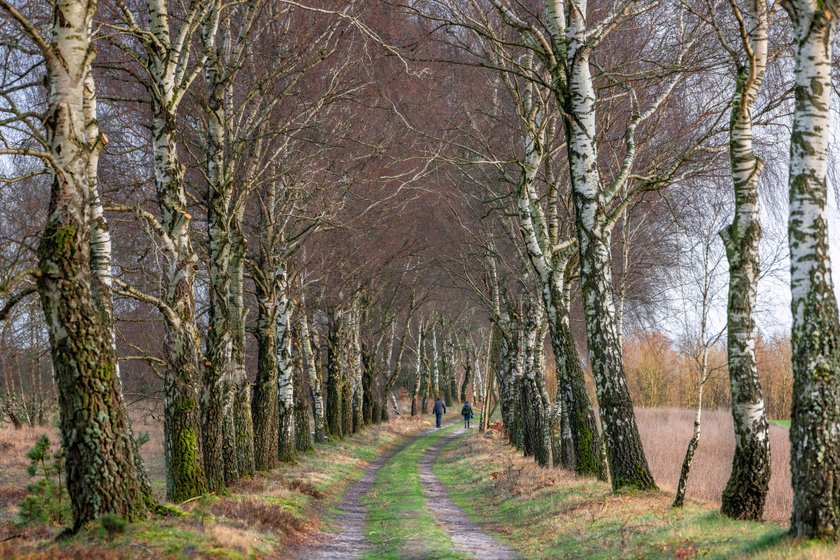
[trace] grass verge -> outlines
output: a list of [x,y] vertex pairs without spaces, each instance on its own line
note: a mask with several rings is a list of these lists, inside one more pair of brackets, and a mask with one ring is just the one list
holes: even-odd
[[613,495],[608,484],[576,477],[571,473],[557,469],[542,469],[499,440],[498,434],[491,440],[475,434],[456,439],[445,447],[434,466],[435,475],[448,487],[451,498],[476,521],[489,524],[489,530],[514,548],[525,558],[571,558],[604,559],[642,558],[715,559],[740,558],[771,559],[840,558],[840,547],[788,539],[785,528],[779,524],[734,521],[721,516],[714,504],[689,501],[684,509],[670,508],[673,496],[662,492],[636,492]]

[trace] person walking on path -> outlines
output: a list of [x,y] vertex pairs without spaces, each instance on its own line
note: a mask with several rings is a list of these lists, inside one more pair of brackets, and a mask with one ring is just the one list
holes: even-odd
[[464,418],[464,425],[465,429],[470,429],[470,420],[474,417],[472,405],[466,400],[462,409],[461,414]]
[[436,419],[436,427],[439,428],[441,427],[441,422],[443,414],[446,413],[446,407],[442,400],[438,397],[437,397],[433,406],[433,411],[435,415]]

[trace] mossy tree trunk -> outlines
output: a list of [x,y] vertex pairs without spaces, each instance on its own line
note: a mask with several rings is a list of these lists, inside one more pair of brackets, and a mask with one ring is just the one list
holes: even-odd
[[569,26],[570,37],[563,39],[568,46],[567,91],[562,100],[566,114],[566,135],[576,220],[582,289],[590,357],[600,411],[613,490],[628,487],[642,489],[656,488],[641,441],[627,384],[617,327],[610,257],[611,241],[611,221],[603,200],[603,187],[597,162],[599,153],[596,143],[595,92],[589,64],[591,49],[586,38],[586,14],[579,11],[572,16],[573,24]]
[[309,391],[306,382],[306,375],[304,369],[303,356],[300,350],[301,333],[299,326],[295,331],[297,343],[294,354],[295,398],[295,447],[298,452],[305,452],[314,449],[312,434],[310,424],[310,400],[308,396]]
[[341,365],[343,358],[342,328],[340,322],[334,316],[330,326],[328,352],[326,402],[326,421],[331,435],[339,437],[343,436],[342,412],[343,408],[342,399]]
[[[74,531],[106,512],[133,520],[144,515],[152,501],[132,438],[118,373],[110,297],[100,273],[111,263],[98,262],[91,255],[110,253],[92,245],[103,241],[109,244],[104,218],[93,211],[99,199],[96,175],[98,155],[107,141],[96,124],[95,91],[91,68],[94,53],[91,43],[92,24],[97,2],[64,0],[53,4],[50,43],[38,43],[46,62],[49,115],[45,125],[52,184],[47,222],[38,245],[39,270],[37,286],[47,324],[58,393],[62,443],[65,453],[66,483],[72,506]],[[13,15],[20,23],[29,23]],[[0,6],[9,11],[8,3]]]
[[[324,399],[323,394],[322,383],[313,347],[302,291],[299,315],[300,327],[300,348],[304,367],[308,381],[310,394],[313,405],[314,439],[316,443],[326,441],[327,434]],[[315,348],[319,348],[316,343]]]
[[375,357],[366,352],[364,345],[362,351],[362,393],[363,397],[362,414],[362,421],[364,425],[369,425],[373,423],[373,404],[375,399],[373,397],[373,376],[375,371],[375,367],[374,363]]
[[545,157],[546,135],[544,124],[545,111],[538,96],[528,95],[519,107],[521,118],[530,125],[523,129],[525,150],[517,193],[518,221],[530,264],[540,288],[540,293],[549,329],[557,374],[558,389],[557,400],[559,407],[555,420],[563,424],[558,433],[568,436],[563,440],[562,455],[555,457],[556,463],[583,476],[597,476],[605,480],[606,475],[595,417],[585,385],[584,375],[569,324],[569,302],[566,295],[570,265],[575,245],[574,239],[561,237],[558,197],[560,193],[555,181],[550,185],[546,208],[542,207],[535,185],[538,173]]
[[277,328],[279,306],[275,271],[280,239],[276,217],[272,209],[276,206],[277,191],[275,182],[269,182],[266,186],[264,204],[260,205],[260,237],[258,249],[257,264],[252,275],[254,280],[257,311],[256,335],[258,352],[253,408],[255,469],[260,470],[270,470],[276,467],[279,456],[279,410]]
[[198,261],[191,244],[190,220],[184,187],[184,167],[179,158],[176,140],[178,110],[192,81],[191,49],[183,47],[192,41],[200,23],[214,6],[210,2],[194,5],[174,23],[170,20],[170,9],[167,0],[156,0],[146,19],[131,11],[137,7],[121,2],[115,12],[123,29],[121,48],[140,64],[149,81],[147,89],[151,103],[151,124],[155,187],[160,219],[139,208],[123,207],[119,210],[132,210],[157,233],[160,248],[166,260],[162,295],[158,298],[127,289],[123,294],[156,305],[162,312],[165,330],[164,341],[164,453],[167,482],[167,498],[172,501],[182,501],[224,485],[222,473],[217,468],[221,463],[221,455],[214,432],[205,434],[201,427],[202,380],[201,345],[195,319],[194,281]]

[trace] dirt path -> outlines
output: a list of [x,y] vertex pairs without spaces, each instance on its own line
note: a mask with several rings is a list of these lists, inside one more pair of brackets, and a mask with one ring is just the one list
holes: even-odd
[[[369,464],[362,478],[350,486],[342,501],[337,507],[339,514],[332,522],[333,532],[314,535],[304,545],[283,551],[283,557],[304,560],[345,560],[362,558],[372,552],[372,546],[366,534],[368,511],[362,499],[374,487],[378,473],[387,461],[435,429],[410,438]],[[459,429],[438,439],[425,450],[418,464],[420,477],[428,509],[442,529],[451,537],[455,553],[459,553],[471,558],[502,560],[517,558],[512,550],[494,539],[468,518],[465,513],[452,502],[445,488],[433,473],[432,466],[441,448],[448,442],[464,433],[464,429]],[[402,553],[412,556],[410,544]],[[425,556],[418,550],[418,558]]]
[[362,502],[362,497],[368,493],[374,485],[377,473],[388,460],[416,440],[428,433],[428,431],[409,438],[373,461],[369,463],[362,478],[350,485],[343,499],[335,508],[339,513],[332,522],[333,531],[311,536],[306,544],[290,549],[283,550],[281,557],[302,560],[354,560],[362,557],[371,550],[371,545],[365,533],[367,514],[367,508]]
[[516,559],[516,554],[508,546],[501,543],[487,533],[476,523],[470,520],[466,514],[451,500],[446,489],[433,472],[432,467],[441,448],[454,439],[466,433],[463,427],[445,436],[429,447],[419,463],[421,481],[430,509],[440,525],[451,538],[456,551],[465,555],[469,558],[501,560]]

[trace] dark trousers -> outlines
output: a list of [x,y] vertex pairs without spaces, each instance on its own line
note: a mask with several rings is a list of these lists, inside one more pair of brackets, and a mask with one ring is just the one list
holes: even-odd
[[466,416],[464,418],[464,425],[465,429],[469,429],[470,425],[470,417]]
[[440,429],[441,425],[442,413],[435,413],[436,423],[436,427]]

